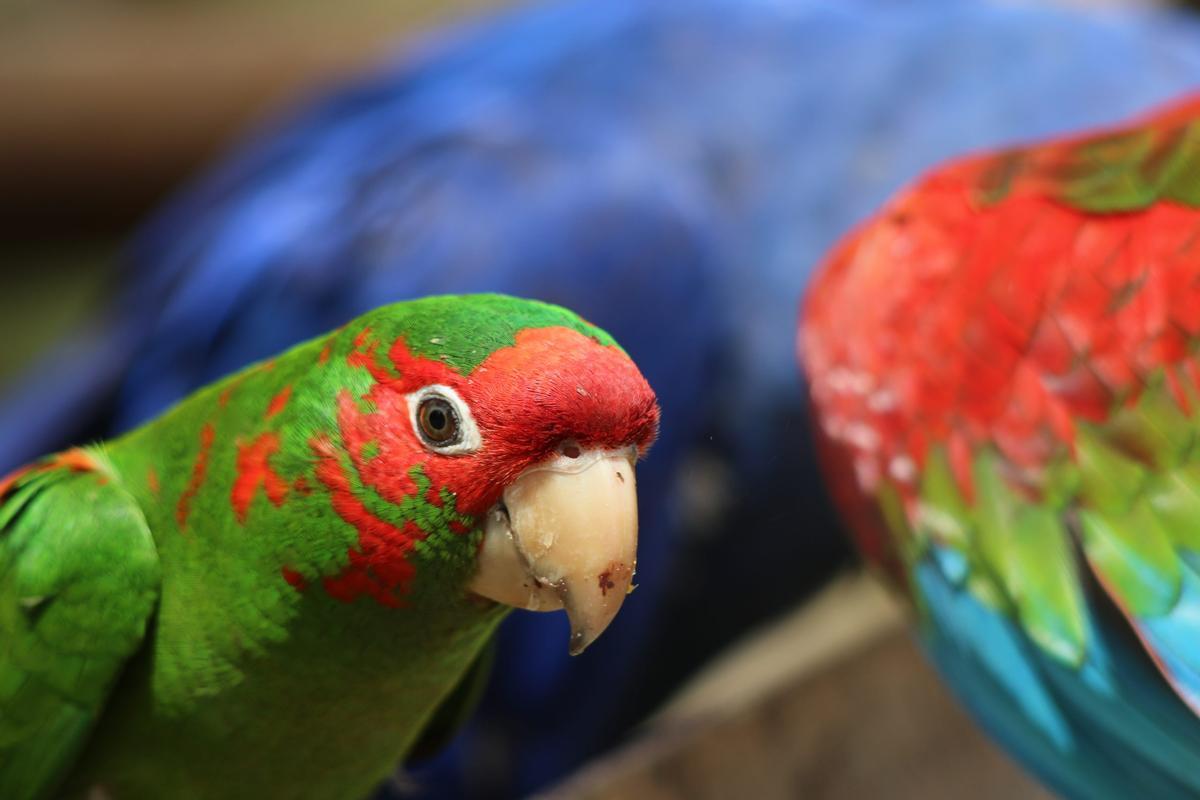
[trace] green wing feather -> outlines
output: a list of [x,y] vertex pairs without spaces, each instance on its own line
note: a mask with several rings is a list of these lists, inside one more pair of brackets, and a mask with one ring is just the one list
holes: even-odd
[[1194,624],[1200,601],[1200,452],[1193,445],[1198,421],[1162,399],[1162,384],[1151,384],[1136,405],[1125,409],[1103,424],[1079,424],[1074,450],[1046,469],[1038,491],[1018,491],[1010,477],[1014,468],[991,447],[975,454],[970,464],[974,498],[969,502],[949,475],[944,450],[931,453],[919,494],[919,510],[907,535],[914,537],[913,559],[935,550],[948,577],[967,585],[979,599],[1016,618],[1032,640],[1063,663],[1078,666],[1087,657],[1088,629],[1081,569],[1093,571],[1103,588],[1129,620],[1183,698],[1197,707],[1200,666],[1200,631]]
[[1200,206],[1200,120],[1190,104],[1141,125],[1133,125],[1114,132],[1092,135],[1038,148],[1008,151],[993,159],[981,182],[980,193],[985,203],[1000,202],[1019,184],[1028,184],[1038,191],[1045,191],[1077,209],[1095,213],[1135,211],[1165,199],[1191,206]]
[[482,648],[449,696],[441,703],[423,727],[419,738],[406,756],[405,763],[419,763],[434,757],[445,748],[471,717],[482,698],[495,661],[496,644],[493,638]]
[[1140,128],[1087,141],[1068,151],[1062,163],[1057,166],[1062,198],[1074,207],[1097,212],[1136,210],[1160,200],[1173,200],[1190,205],[1200,205],[1200,123],[1188,122],[1166,129]]
[[1081,664],[1085,649],[1084,605],[1066,523],[1069,506],[1060,498],[1048,493],[1038,498],[1026,497],[1015,491],[1003,475],[1004,461],[995,451],[986,450],[975,455],[971,467],[975,495],[974,502],[967,501],[949,474],[944,451],[934,450],[929,460],[913,531],[917,546],[911,550],[912,557],[921,557],[932,546],[941,554],[948,576],[964,583],[983,601],[1017,618],[1033,640],[1066,664]]
[[159,569],[155,546],[140,509],[125,492],[102,472],[78,472],[59,467],[31,471],[15,482],[0,503],[0,797],[13,800],[50,796],[84,745],[126,660],[139,648],[158,595]]

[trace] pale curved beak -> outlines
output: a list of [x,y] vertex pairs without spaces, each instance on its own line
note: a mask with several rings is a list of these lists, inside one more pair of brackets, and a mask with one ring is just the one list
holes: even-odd
[[637,451],[583,451],[567,442],[557,457],[527,470],[504,491],[503,502],[488,512],[478,571],[467,587],[477,594],[514,607],[542,611],[565,608],[571,625],[570,654],[578,655],[599,636],[615,616],[630,588],[636,565],[637,511],[634,465]]

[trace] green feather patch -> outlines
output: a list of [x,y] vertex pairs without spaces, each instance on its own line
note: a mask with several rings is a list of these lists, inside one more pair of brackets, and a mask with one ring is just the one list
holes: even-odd
[[361,318],[367,325],[379,325],[378,333],[385,337],[403,334],[407,348],[416,355],[443,361],[464,376],[471,372],[497,349],[513,346],[517,333],[526,329],[558,326],[574,330],[606,346],[617,346],[615,340],[604,331],[584,321],[572,312],[551,304],[499,295],[476,295],[470,303],[463,303],[460,296],[437,296],[381,308]]
[[1080,509],[1079,514],[1084,548],[1094,568],[1113,593],[1127,606],[1130,612],[1138,615],[1157,616],[1164,614],[1173,607],[1179,596],[1180,580],[1179,563],[1166,533],[1147,502],[1141,501],[1123,514],[1104,514],[1088,509]]

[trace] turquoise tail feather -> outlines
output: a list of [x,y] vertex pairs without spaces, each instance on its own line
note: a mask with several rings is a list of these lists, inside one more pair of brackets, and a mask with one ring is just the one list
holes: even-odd
[[1082,799],[1143,797],[1182,798],[1200,796],[1200,721],[1170,688],[1116,620],[1090,606],[1088,657],[1081,667],[1066,666],[1040,650],[1014,621],[979,600],[941,571],[937,560],[930,558],[915,566],[914,575],[929,618],[922,630],[922,641],[930,658],[957,695],[989,733],[1042,780],[1065,797]]

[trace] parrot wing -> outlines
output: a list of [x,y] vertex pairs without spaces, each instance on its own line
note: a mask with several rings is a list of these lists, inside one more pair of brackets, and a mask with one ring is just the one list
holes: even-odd
[[1194,207],[1200,206],[1200,98],[1191,98],[1170,107],[1165,113],[1108,132],[1065,139],[1045,146],[1015,149],[976,162],[986,167],[979,176],[978,189],[982,199],[992,204],[1014,193],[1052,197],[1080,211],[1099,213],[1139,211],[1159,201],[1171,201]]
[[22,471],[0,483],[0,797],[17,799],[49,796],[81,750],[123,666],[140,645],[158,596],[159,568],[156,549],[139,506],[80,450]]
[[932,653],[988,724],[1068,794],[1093,796],[1097,784],[1118,792],[1126,779],[1159,780],[1164,797],[1195,786],[1200,750],[1200,374],[1200,275],[1195,248],[1200,242],[1200,102],[1193,99],[1122,131],[956,162],[927,176],[837,249],[807,296],[800,342],[835,492],[865,553],[906,587],[920,612]]
[[406,764],[418,764],[432,759],[447,746],[461,730],[479,705],[487,686],[496,657],[496,641],[494,637],[479,653],[448,697],[440,704],[423,728],[418,739],[405,758]]

